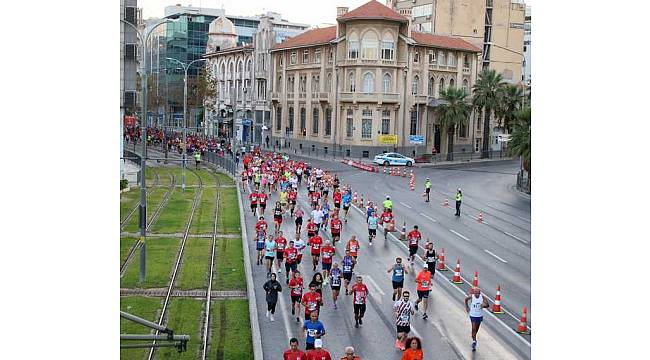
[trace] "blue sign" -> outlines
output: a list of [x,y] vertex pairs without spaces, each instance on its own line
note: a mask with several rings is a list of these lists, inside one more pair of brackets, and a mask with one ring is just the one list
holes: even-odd
[[419,145],[423,145],[424,143],[424,139],[423,135],[410,135],[409,138],[409,142],[410,144]]
[[249,126],[253,125],[252,124],[252,120],[250,119],[242,119],[242,125]]

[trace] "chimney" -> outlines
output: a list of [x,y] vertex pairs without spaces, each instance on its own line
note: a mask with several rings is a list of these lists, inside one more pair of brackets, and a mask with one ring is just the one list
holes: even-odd
[[347,7],[337,7],[337,18],[347,13],[349,8]]

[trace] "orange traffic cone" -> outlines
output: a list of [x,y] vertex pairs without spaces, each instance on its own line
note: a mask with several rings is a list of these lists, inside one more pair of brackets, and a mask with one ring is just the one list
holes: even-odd
[[444,248],[442,248],[441,251],[441,253],[438,258],[438,263],[436,267],[437,270],[440,271],[447,271],[447,269],[445,265],[445,255]]
[[358,200],[358,195],[356,191],[353,194],[352,202],[356,205]]
[[517,331],[518,333],[527,334],[528,334],[527,325],[527,308],[528,307],[524,306],[522,316],[518,326]]
[[359,206],[363,206],[364,204],[364,199],[363,194],[361,194]]
[[472,285],[474,287],[478,287],[478,272],[476,271],[475,270],[474,277]]
[[400,239],[402,240],[406,240],[406,224],[404,221],[400,234]]
[[505,313],[501,310],[501,302],[500,285],[498,285],[496,295],[495,300],[493,304],[492,313],[497,314],[501,314]]
[[448,199],[445,199],[443,205],[445,207],[449,207],[449,204]]
[[460,258],[459,260],[458,258],[457,263],[452,280],[451,281],[455,284],[462,284],[462,281],[460,275]]
[[383,173],[386,174],[387,172],[386,167],[383,167]]
[[477,219],[477,220],[479,223],[483,223],[483,216],[482,212],[479,212]]

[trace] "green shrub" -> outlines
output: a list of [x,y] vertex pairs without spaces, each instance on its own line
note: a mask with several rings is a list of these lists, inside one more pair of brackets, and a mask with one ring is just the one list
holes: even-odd
[[128,187],[128,180],[126,179],[121,179],[120,182],[120,190],[122,190]]

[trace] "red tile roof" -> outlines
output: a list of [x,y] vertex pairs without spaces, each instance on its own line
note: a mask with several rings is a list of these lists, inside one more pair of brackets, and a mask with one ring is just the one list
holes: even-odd
[[421,45],[426,45],[450,49],[462,50],[474,52],[481,52],[481,49],[462,39],[457,37],[445,36],[419,32],[415,31],[411,31],[411,38]]
[[298,35],[287,39],[281,43],[277,44],[271,48],[275,50],[298,47],[302,47],[328,43],[336,38],[336,26],[322,28],[309,30]]
[[373,0],[337,18],[338,21],[345,21],[353,19],[385,19],[403,22],[407,22],[408,20],[392,9],[374,0]]

